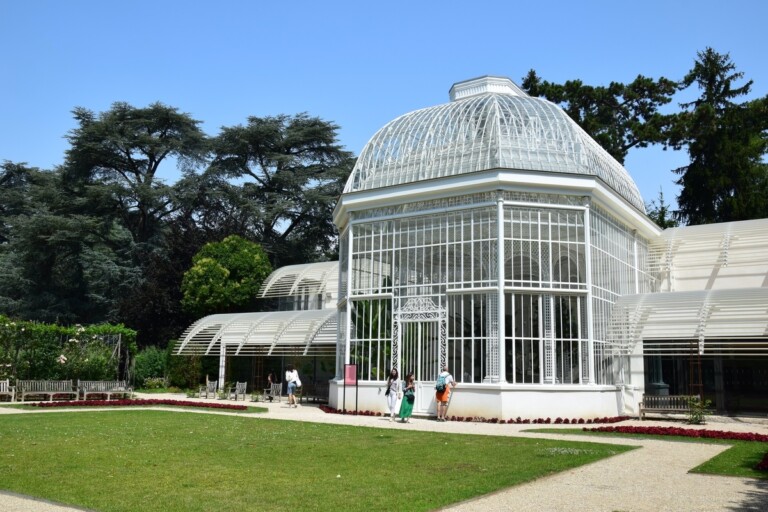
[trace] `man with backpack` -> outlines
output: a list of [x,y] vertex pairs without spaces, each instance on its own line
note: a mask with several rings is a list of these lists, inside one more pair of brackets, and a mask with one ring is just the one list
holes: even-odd
[[447,421],[446,416],[452,388],[456,386],[457,384],[450,373],[447,365],[439,375],[435,387],[436,391],[437,413],[437,421]]

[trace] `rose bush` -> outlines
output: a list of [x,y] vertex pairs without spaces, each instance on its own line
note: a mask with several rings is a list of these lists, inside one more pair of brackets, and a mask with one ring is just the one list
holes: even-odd
[[756,433],[734,432],[673,427],[653,427],[631,426],[606,426],[608,427],[585,428],[582,430],[593,432],[621,433],[647,435],[674,436],[715,439],[764,442],[768,442],[768,435]]
[[222,403],[207,403],[188,401],[165,399],[122,399],[118,400],[88,400],[68,401],[40,402],[36,404],[39,407],[69,407],[74,406],[78,407],[87,406],[137,406],[160,405],[207,408],[237,410],[246,410],[248,406]]
[[[614,423],[632,419],[627,416],[592,418],[588,419],[580,418],[567,419],[557,418],[554,421],[550,418],[524,419],[520,417],[513,419],[511,418],[506,420],[497,418],[488,418],[476,416],[452,416],[448,419],[455,422],[475,422],[505,424],[581,424]],[[383,413],[371,411],[351,411],[347,410],[345,414],[367,416],[383,416]],[[320,405],[320,409],[327,413],[334,414],[344,414],[344,411],[324,405]]]

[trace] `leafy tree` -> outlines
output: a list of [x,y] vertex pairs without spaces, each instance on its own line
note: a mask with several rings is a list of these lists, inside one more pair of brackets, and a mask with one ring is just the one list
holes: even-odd
[[215,313],[222,313],[254,310],[257,293],[263,281],[270,274],[272,269],[266,254],[259,245],[232,234],[220,242],[206,244],[193,258],[193,265],[184,275],[182,286],[183,297],[182,304],[187,311],[201,315]]
[[677,222],[674,218],[674,213],[669,209],[669,205],[665,201],[663,191],[660,189],[658,199],[646,205],[646,210],[649,217],[660,227],[664,229],[678,226]]
[[63,192],[61,173],[24,168],[20,165],[6,163],[4,177],[12,176],[17,187],[3,190],[4,198],[10,198],[1,223],[13,229],[6,229],[5,241],[0,247],[0,311],[32,320],[71,323],[89,323],[112,319],[116,301],[124,287],[129,285],[136,275],[127,255],[131,242],[125,231],[108,221],[84,214],[71,213],[72,205],[79,200]]
[[315,261],[325,258],[336,250],[337,239],[332,221],[332,211],[353,166],[353,159],[350,153],[343,151],[337,142],[337,125],[304,114],[294,116],[250,117],[246,126],[224,127],[214,142],[214,158],[208,172],[211,176],[242,181],[237,194],[231,186],[219,187],[217,215],[223,218],[228,211],[236,212],[225,220],[248,230],[253,238],[260,241],[276,266],[299,262]]
[[542,80],[533,69],[523,79],[522,86],[530,95],[543,97],[561,106],[571,118],[617,160],[622,164],[630,148],[643,147],[663,140],[663,134],[669,119],[659,112],[659,108],[669,103],[677,89],[676,82],[662,77],[656,80],[640,75],[628,84],[612,82],[607,86],[593,86],[584,84],[581,80],[569,80],[562,84],[558,84]]
[[207,139],[198,126],[200,122],[174,108],[156,102],[145,108],[136,108],[124,102],[116,102],[111,109],[96,116],[93,112],[82,107],[74,108],[73,115],[80,125],[67,136],[72,147],[67,151],[64,170],[67,181],[73,183],[74,190],[92,196],[91,208],[96,211],[95,203],[119,218],[131,233],[137,245],[153,241],[162,229],[161,221],[172,213],[176,187],[167,185],[156,177],[162,163],[175,159],[182,170],[187,171],[203,161],[207,153]]
[[696,100],[680,105],[685,110],[676,116],[669,137],[669,144],[677,149],[686,147],[690,158],[689,164],[673,171],[681,176],[676,183],[683,186],[678,199],[680,221],[689,224],[700,224],[768,217],[768,203],[765,199],[768,192],[768,167],[763,159],[768,149],[768,96],[736,104],[736,99],[750,93],[752,80],[740,85],[736,83],[743,78],[728,54],[719,54],[710,47],[699,53],[693,67],[682,81],[684,87],[697,86],[702,93]]

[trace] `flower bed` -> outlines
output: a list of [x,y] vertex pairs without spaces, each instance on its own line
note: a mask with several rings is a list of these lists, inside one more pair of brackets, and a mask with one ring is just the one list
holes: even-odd
[[[554,420],[550,418],[524,419],[520,417],[515,419],[511,418],[506,420],[497,418],[451,416],[449,421],[460,422],[475,422],[501,424],[595,424],[614,423],[632,419],[627,416],[607,417],[588,419],[581,418],[577,419],[561,418],[559,417]],[[327,413],[334,414],[344,414],[364,416],[383,416],[383,413],[371,411],[344,411],[327,406],[321,404],[320,409]]]
[[[760,442],[768,442],[768,435],[756,433],[749,433],[721,431],[697,429],[690,429],[674,427],[644,427],[622,426],[615,427],[610,426],[606,427],[585,428],[582,430],[592,432],[617,433],[686,437]],[[768,453],[766,453],[761,462],[756,465],[755,469],[761,471],[768,471]]]
[[205,403],[188,401],[165,399],[122,399],[120,400],[88,400],[70,401],[40,402],[36,404],[39,407],[73,407],[92,406],[147,406],[160,405],[192,407],[220,409],[237,410],[246,410],[248,406],[222,403]]
[[584,428],[583,431],[648,435],[675,436],[714,439],[745,441],[768,442],[768,435],[756,433],[733,432],[698,429],[691,429],[675,427],[649,427],[627,426]]
[[768,473],[768,453],[766,453],[763,458],[761,462],[756,466],[756,469],[762,471],[767,471]]

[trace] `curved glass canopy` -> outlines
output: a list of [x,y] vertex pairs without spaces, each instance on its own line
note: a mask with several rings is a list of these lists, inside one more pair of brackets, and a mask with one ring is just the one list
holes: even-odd
[[322,295],[329,293],[336,298],[338,291],[338,261],[286,266],[273,271],[263,283],[258,293],[260,298],[277,297],[283,297],[307,294],[318,294]]
[[526,96],[509,78],[484,77],[456,84],[451,91],[452,102],[404,114],[389,123],[375,134],[362,151],[344,192],[360,191],[492,169],[506,169],[588,175],[598,177],[638,210],[645,212],[644,203],[637,187],[627,171],[557,106],[543,99]]
[[337,313],[335,309],[322,310],[266,312],[257,313],[216,314],[202,318],[190,326],[181,336],[180,343],[174,351],[175,355],[220,355],[223,344],[226,355],[279,355],[283,354],[308,355],[335,354],[337,323]]

